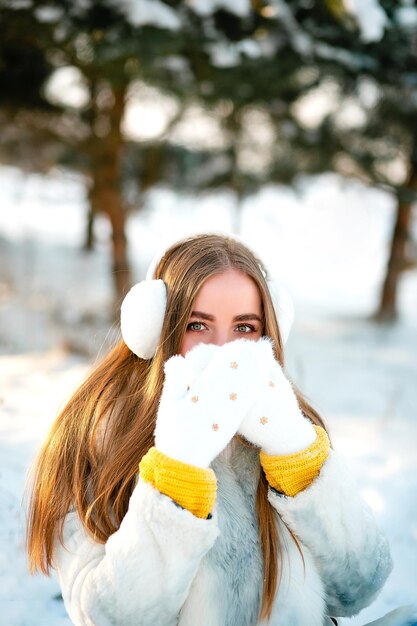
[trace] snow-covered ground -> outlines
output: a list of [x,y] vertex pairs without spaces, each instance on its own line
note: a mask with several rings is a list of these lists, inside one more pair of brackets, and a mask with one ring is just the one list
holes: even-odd
[[[287,347],[287,363],[294,380],[326,418],[336,448],[348,458],[361,491],[389,538],[396,567],[376,602],[354,619],[342,621],[345,626],[361,625],[400,604],[417,603],[417,270],[403,274],[400,293],[400,321],[391,327],[375,325],[367,319],[375,308],[387,254],[393,216],[393,203],[388,195],[328,176],[302,181],[300,193],[274,188],[267,189],[245,205],[240,215],[241,232],[253,246],[260,248],[274,273],[290,287],[296,306],[295,325]],[[24,517],[22,499],[28,469],[57,411],[118,331],[107,313],[111,299],[108,226],[103,219],[97,222],[97,249],[90,255],[80,254],[85,218],[85,195],[82,180],[59,173],[48,177],[26,176],[9,167],[0,169],[2,204],[0,220],[0,623],[10,626],[69,626],[56,580],[27,574],[24,546]],[[168,239],[194,230],[229,229],[237,222],[233,200],[226,194],[198,199],[181,197],[162,189],[150,196],[147,208],[129,221],[130,253],[136,279],[142,277],[154,249]]]

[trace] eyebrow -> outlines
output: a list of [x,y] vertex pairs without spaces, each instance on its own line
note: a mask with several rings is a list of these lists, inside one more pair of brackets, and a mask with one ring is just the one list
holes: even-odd
[[[251,313],[247,313],[238,315],[233,318],[233,321],[240,321],[255,320],[261,322],[263,321],[257,314]],[[199,311],[192,311],[190,318],[191,317],[197,317],[204,320],[211,321],[215,321],[215,316]]]

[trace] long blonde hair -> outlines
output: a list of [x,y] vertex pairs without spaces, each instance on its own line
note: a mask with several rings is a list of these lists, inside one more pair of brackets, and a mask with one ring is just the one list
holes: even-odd
[[[147,361],[137,358],[121,340],[94,370],[76,392],[56,419],[37,459],[33,475],[33,485],[28,514],[27,543],[30,572],[39,570],[48,575],[53,564],[53,546],[57,536],[61,543],[64,518],[70,508],[75,507],[86,529],[96,541],[104,543],[117,529],[127,511],[129,500],[136,481],[139,462],[154,443],[154,430],[158,404],[163,384],[163,363],[179,351],[196,295],[205,280],[232,267],[251,277],[258,286],[262,299],[264,323],[263,334],[273,338],[277,360],[284,366],[282,340],[261,262],[242,243],[219,235],[198,235],[173,245],[162,257],[154,276],[163,279],[167,288],[167,305],[160,343],[154,357]],[[261,472],[257,493],[257,512],[260,544],[264,562],[264,579],[260,618],[269,618],[281,573],[282,551],[275,513],[267,498],[268,486],[265,475]],[[321,418],[299,392],[295,389],[302,412],[315,424],[323,425]]]

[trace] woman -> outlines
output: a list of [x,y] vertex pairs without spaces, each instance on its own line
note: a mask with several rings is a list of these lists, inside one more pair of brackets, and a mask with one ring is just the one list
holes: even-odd
[[[336,623],[334,616],[352,616],[371,602],[392,570],[388,546],[365,505],[358,499],[349,472],[330,447],[322,419],[283,374],[283,340],[289,331],[290,309],[266,274],[264,266],[237,237],[206,234],[179,241],[152,262],[147,280],[134,287],[122,303],[122,341],[113,349],[71,399],[55,423],[38,459],[28,526],[28,546],[31,571],[56,569],[68,613],[75,625],[251,626],[256,624],[321,626]],[[417,618],[410,610],[378,620],[378,624],[406,625]]]

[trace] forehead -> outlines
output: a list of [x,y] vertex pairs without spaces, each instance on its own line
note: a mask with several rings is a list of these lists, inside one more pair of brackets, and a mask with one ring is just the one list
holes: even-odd
[[261,309],[261,296],[258,287],[253,279],[246,274],[238,270],[231,268],[219,274],[212,276],[205,281],[198,292],[193,305],[193,309],[204,310],[208,308],[216,307],[237,309],[244,308],[246,313],[260,313]]

